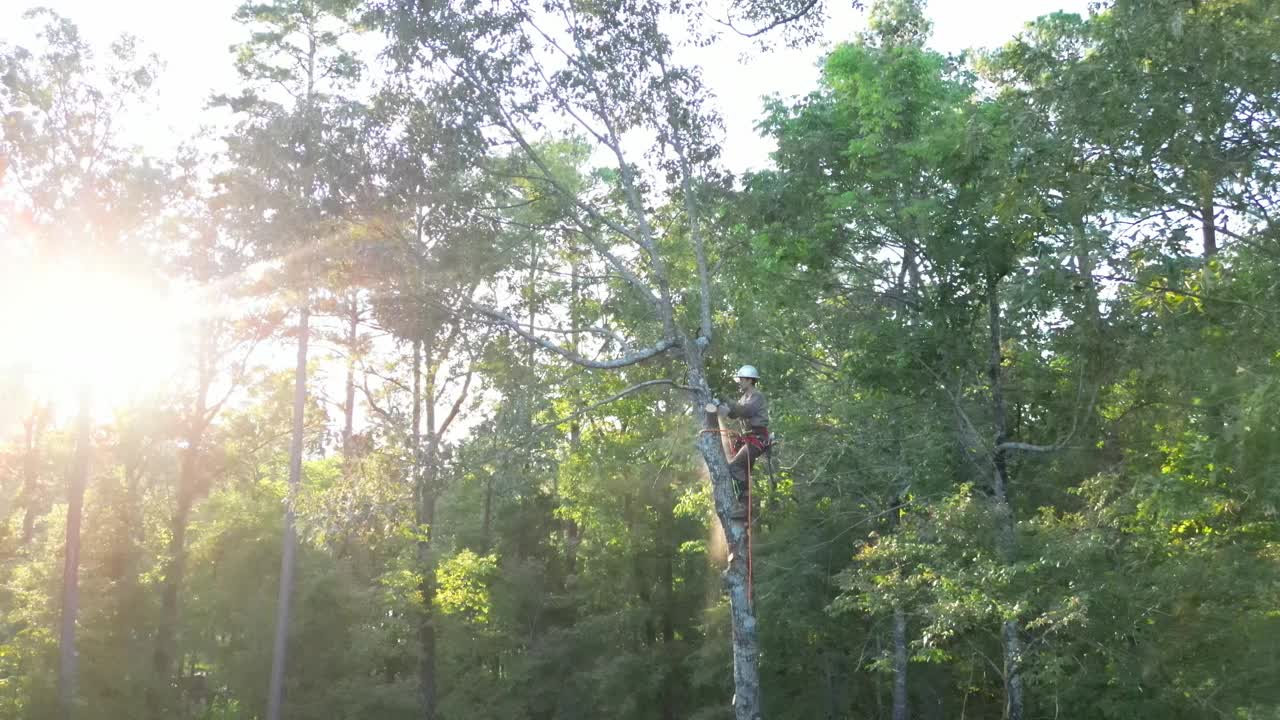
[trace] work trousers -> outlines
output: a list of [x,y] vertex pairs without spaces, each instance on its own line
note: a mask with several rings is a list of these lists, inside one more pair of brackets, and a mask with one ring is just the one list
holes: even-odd
[[729,459],[729,467],[734,483],[734,487],[739,499],[745,499],[747,494],[749,469],[753,466],[756,459],[766,453],[767,449],[748,442],[740,442],[739,446]]

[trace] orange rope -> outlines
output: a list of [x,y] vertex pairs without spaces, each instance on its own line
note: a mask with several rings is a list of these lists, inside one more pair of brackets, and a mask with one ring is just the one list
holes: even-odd
[[755,602],[754,574],[751,570],[751,446],[743,445],[746,450],[746,601],[754,610]]

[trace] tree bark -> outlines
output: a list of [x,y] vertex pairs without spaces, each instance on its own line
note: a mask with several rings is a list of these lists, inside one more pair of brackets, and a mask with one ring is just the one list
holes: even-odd
[[662,541],[659,580],[662,606],[661,611],[661,629],[662,651],[665,664],[663,670],[664,675],[661,699],[663,720],[675,720],[681,716],[678,705],[679,685],[678,659],[675,644],[675,611],[674,559],[675,547],[674,518],[675,499],[670,488],[665,488],[660,499],[660,537]]
[[180,471],[175,508],[170,524],[169,559],[162,592],[161,618],[157,632],[156,645],[153,658],[154,684],[161,687],[152,687],[148,704],[152,717],[158,720],[172,716],[170,689],[177,680],[174,670],[174,662],[177,656],[177,630],[180,619],[180,593],[186,570],[185,537],[194,496],[196,465],[196,448],[188,438],[188,447],[184,450]]
[[39,470],[39,444],[46,415],[44,408],[36,408],[24,422],[23,482],[21,493],[24,512],[21,545],[25,547],[30,544],[34,536],[35,521],[40,509],[37,505],[37,490]]
[[1086,226],[1084,217],[1076,217],[1073,221],[1076,249],[1076,263],[1084,296],[1091,351],[1100,340],[1102,324],[1098,286],[1094,276],[1096,268],[1088,242]]
[[81,529],[84,496],[87,484],[91,447],[91,392],[86,384],[80,391],[75,460],[69,482],[59,648],[58,698],[61,716],[66,720],[73,718],[76,701],[78,678],[78,654],[76,646],[76,629],[79,601],[78,575],[81,544]]
[[735,693],[733,703],[736,720],[757,720],[762,717],[762,700],[758,669],[759,643],[756,617],[747,585],[747,547],[746,528],[743,521],[731,519],[733,500],[732,480],[719,433],[718,416],[714,413],[706,413],[705,406],[713,399],[705,378],[700,346],[685,343],[687,357],[689,386],[696,388],[694,412],[703,418],[703,431],[698,434],[697,446],[710,475],[715,509],[723,529],[729,554],[729,563],[723,574],[725,588],[730,600]]
[[[892,716],[893,720],[905,720],[909,717],[908,694],[908,682],[909,660],[907,640],[907,621],[906,612],[900,598],[893,608],[893,626],[892,630],[893,652],[893,673]],[[890,525],[890,532],[897,532],[901,522],[906,489],[900,487],[891,501],[892,507],[889,515]],[[904,569],[899,569],[899,575],[904,573]]]
[[268,693],[267,720],[280,720],[283,698],[292,592],[294,582],[296,543],[295,517],[293,503],[301,482],[303,450],[304,446],[307,363],[310,308],[303,290],[304,301],[299,313],[297,361],[296,365],[288,487],[282,542],[281,571],[273,646],[273,656]]
[[[987,295],[990,332],[990,347],[989,374],[995,441],[992,449],[993,491],[996,514],[998,550],[1004,562],[1011,564],[1016,560],[1016,543],[1014,519],[1008,488],[1007,451],[1003,447],[1007,440],[1006,417],[1007,413],[1003,391],[1001,316],[998,297],[998,278],[991,278]],[[1022,720],[1024,707],[1021,671],[1022,652],[1020,630],[1017,621],[1010,619],[1002,623],[1002,638],[1006,702],[1005,717],[1009,720]]]
[[892,716],[894,720],[905,720],[909,717],[908,710],[908,665],[907,626],[906,613],[900,605],[894,609],[893,622],[894,683]]
[[1202,185],[1200,197],[1200,212],[1202,224],[1203,253],[1206,260],[1214,257],[1218,252],[1218,248],[1216,228],[1216,209],[1214,201],[1214,195],[1215,183],[1211,180],[1208,172],[1203,172],[1202,177]]
[[354,433],[355,374],[360,315],[358,296],[353,291],[348,311],[348,330],[346,339],[347,361],[345,384],[344,411],[344,422],[342,434],[342,451],[345,470],[349,473],[354,451],[352,442]]
[[163,582],[160,620],[157,631],[153,660],[154,677],[148,693],[148,708],[154,720],[172,717],[171,688],[177,687],[178,676],[173,665],[179,653],[177,637],[181,611],[180,594],[185,579],[186,561],[185,539],[191,511],[198,491],[199,453],[210,421],[209,394],[213,380],[215,357],[212,328],[206,325],[201,336],[197,360],[197,388],[184,439],[186,446],[182,451],[168,546],[168,560]]
[[[435,526],[437,445],[434,407],[435,397],[430,380],[424,394],[422,386],[422,343],[414,342],[413,419],[413,466],[416,500],[415,518],[419,538],[416,544],[416,558],[420,574],[419,589],[422,605],[418,628],[419,654],[418,664],[419,698],[424,720],[434,720],[437,714],[436,635],[434,622],[435,568],[432,548]],[[424,401],[427,418],[426,447],[422,447],[422,411]]]

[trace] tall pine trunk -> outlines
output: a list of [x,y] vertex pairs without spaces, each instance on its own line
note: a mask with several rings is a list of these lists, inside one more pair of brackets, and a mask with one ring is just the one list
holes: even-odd
[[[995,435],[992,455],[993,473],[993,491],[996,514],[998,551],[1006,565],[1016,561],[1015,521],[1009,494],[1009,479],[1007,465],[1007,451],[1001,447],[1007,440],[1007,411],[1003,393],[1002,346],[1001,316],[997,291],[999,280],[994,277],[989,280],[988,303],[990,344],[989,375],[993,420]],[[1003,621],[1001,633],[1003,652],[1006,701],[1005,717],[1009,720],[1022,720],[1024,711],[1023,684],[1021,675],[1022,647],[1020,629],[1015,619]]]
[[170,520],[167,566],[163,580],[160,621],[157,629],[153,660],[154,677],[148,692],[148,710],[154,720],[172,717],[172,689],[177,687],[178,675],[175,670],[175,661],[179,654],[177,638],[181,614],[181,590],[185,580],[186,564],[186,535],[197,492],[200,450],[209,421],[208,398],[214,375],[213,329],[206,325],[202,332],[198,358],[197,394],[184,438],[186,446],[182,451],[173,513]]
[[309,335],[309,314],[308,292],[304,289],[302,306],[299,313],[297,361],[296,366],[288,486],[282,543],[281,571],[273,646],[273,657],[268,691],[267,720],[280,720],[283,701],[284,680],[287,658],[288,633],[290,622],[291,599],[295,571],[296,531],[293,504],[301,482],[303,449],[304,445],[308,339]]
[[21,545],[25,547],[30,544],[34,536],[35,521],[40,509],[37,504],[37,490],[39,470],[39,444],[45,418],[44,408],[36,408],[24,422],[24,448],[22,469],[23,479],[21,495],[24,514]]
[[[900,598],[895,604],[893,611],[892,641],[893,645],[893,675],[892,716],[893,720],[905,720],[909,717],[908,694],[908,682],[909,660],[907,632],[907,617],[903,602]],[[893,499],[893,507],[890,514],[891,532],[896,532],[900,526],[903,510],[905,489],[900,489]]]
[[75,460],[69,480],[59,650],[58,700],[62,716],[67,720],[73,718],[76,701],[78,678],[78,654],[76,646],[76,627],[79,604],[78,576],[81,545],[81,528],[84,498],[88,477],[91,446],[91,392],[86,384],[80,391]]
[[349,473],[353,462],[354,411],[355,395],[355,375],[360,315],[358,296],[353,291],[348,311],[348,324],[346,340],[347,362],[345,383],[344,410],[344,422],[342,434],[342,451],[345,471]]
[[893,720],[905,720],[909,717],[907,689],[908,668],[907,627],[906,614],[903,607],[899,606],[894,608],[893,623],[893,655],[894,677],[893,700]]
[[1218,251],[1216,220],[1216,208],[1214,200],[1214,193],[1216,184],[1209,171],[1201,171],[1201,189],[1199,201],[1202,228],[1203,254],[1206,260],[1215,257]]
[[659,519],[661,546],[661,556],[659,568],[659,587],[661,595],[661,626],[662,656],[664,660],[661,700],[663,720],[676,720],[683,715],[679,712],[679,699],[681,686],[679,668],[679,659],[676,651],[675,610],[676,597],[674,575],[674,556],[676,551],[675,524],[674,514],[676,499],[668,486],[660,496]]
[[[436,481],[436,456],[434,398],[430,380],[424,394],[422,386],[422,371],[423,355],[421,342],[415,340],[413,366],[413,432],[412,443],[413,461],[412,468],[416,499],[415,519],[419,536],[416,546],[416,558],[420,575],[419,591],[422,599],[422,607],[418,627],[419,654],[418,663],[419,699],[424,720],[433,720],[437,715],[436,630],[434,621],[435,567],[432,546],[435,531]],[[427,418],[426,445],[424,449],[421,424],[424,401]]]
[[189,446],[184,450],[180,470],[175,509],[170,523],[169,558],[162,591],[160,623],[158,627],[153,662],[154,676],[148,699],[148,709],[155,720],[172,717],[172,704],[171,689],[177,682],[174,666],[178,654],[177,631],[180,620],[180,594],[186,567],[186,550],[185,543],[190,513],[194,498],[194,487],[196,468],[196,445],[188,438]]

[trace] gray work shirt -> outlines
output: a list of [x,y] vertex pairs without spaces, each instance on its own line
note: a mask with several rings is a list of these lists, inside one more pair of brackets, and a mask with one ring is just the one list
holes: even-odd
[[731,404],[728,414],[729,418],[739,418],[743,420],[744,430],[749,431],[753,428],[767,428],[769,424],[767,399],[759,390],[753,389],[741,396],[737,402]]

